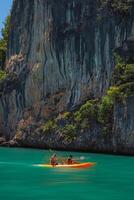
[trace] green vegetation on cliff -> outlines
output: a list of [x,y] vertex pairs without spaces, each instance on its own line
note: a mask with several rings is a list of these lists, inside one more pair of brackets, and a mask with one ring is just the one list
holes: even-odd
[[117,89],[118,87],[118,94],[115,96],[119,99],[123,98],[124,97],[131,96],[133,94],[134,90],[134,64],[129,64],[125,63],[121,57],[116,54],[115,55],[115,63],[116,63],[114,71],[113,70],[112,85],[114,85]]
[[[117,101],[121,103],[123,103],[126,97],[130,96],[134,91],[134,64],[129,64],[125,63],[121,57],[116,54],[115,55],[115,67],[113,71],[112,82],[111,80],[112,85],[107,91],[105,95],[101,98],[99,99],[89,100],[84,103],[81,107],[74,112],[70,113],[71,112],[66,112],[56,119],[52,121],[50,120],[46,123],[44,131],[46,132],[50,132],[55,129],[63,135],[65,136],[63,137],[74,139],[75,137],[76,132],[86,131],[92,127],[93,123],[98,123],[102,128],[102,133],[110,133],[112,129],[113,118],[113,114],[114,106]],[[58,122],[65,121],[62,125]]]
[[61,113],[56,117],[54,119],[50,120],[47,121],[38,128],[38,131],[43,134],[54,133],[59,134],[63,141],[68,142],[73,142],[76,138],[78,133],[82,134],[84,132],[88,132],[89,129],[92,130],[92,127],[96,124],[101,128],[101,132],[104,136],[105,135],[111,134],[113,121],[114,107],[117,102],[120,103],[124,103],[126,98],[129,96],[133,95],[134,91],[134,64],[129,64],[125,63],[121,57],[116,54],[115,55],[115,67],[113,71],[113,77],[112,75],[111,85],[108,90],[107,90],[105,95],[100,98],[96,99],[89,100],[84,103],[75,111],[71,112],[67,112]]
[[110,10],[110,11],[116,13],[114,12],[125,15],[129,13],[131,10],[133,4],[133,0],[117,0],[119,1],[115,0],[100,0],[101,9],[105,9]]
[[134,82],[134,64],[129,64],[125,63],[121,57],[119,55],[115,54],[115,64],[116,62],[115,68],[113,72],[112,83],[114,85],[119,85],[129,82]]
[[5,79],[7,76],[6,72],[2,70],[0,70],[0,81]]
[[42,130],[44,133],[49,133],[55,130],[56,128],[56,124],[54,120],[48,120],[44,125],[43,123]]
[[7,47],[8,43],[9,31],[10,20],[10,16],[7,16],[5,22],[4,21],[4,26],[1,31],[2,37],[0,40],[0,67],[4,68],[5,61],[6,59]]

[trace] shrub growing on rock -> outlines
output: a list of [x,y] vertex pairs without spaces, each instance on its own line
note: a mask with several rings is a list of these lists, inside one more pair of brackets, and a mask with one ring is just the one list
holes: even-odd
[[119,1],[115,0],[100,0],[100,3],[101,9],[105,9],[106,8],[110,11],[114,13],[116,13],[126,16],[124,15],[128,15],[131,10],[133,3],[133,1],[132,0],[128,0],[122,1],[124,0],[117,0]]
[[113,106],[114,104],[112,99],[108,96],[104,96],[102,99],[100,105],[99,103],[98,118],[99,122],[105,124],[105,123],[109,123],[111,118],[111,115],[113,111]]
[[2,70],[0,70],[0,81],[5,79],[7,76],[6,72]]
[[73,124],[69,124],[65,125],[61,130],[61,133],[64,139],[65,140],[69,142],[73,141],[75,138],[76,130],[77,130],[75,125]]
[[124,73],[121,78],[122,78],[122,82],[124,83],[125,82],[134,82],[134,64],[126,64],[124,71]]
[[64,126],[62,130],[62,133],[67,134],[74,134],[76,131],[76,126],[72,124],[68,124]]
[[42,126],[41,130],[42,128],[43,132],[48,133],[49,133],[56,129],[57,126],[54,120],[49,120]]

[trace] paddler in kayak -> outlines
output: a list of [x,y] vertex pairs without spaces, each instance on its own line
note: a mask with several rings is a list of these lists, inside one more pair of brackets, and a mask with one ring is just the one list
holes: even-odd
[[57,165],[58,165],[57,158],[56,154],[53,154],[50,159],[50,163],[53,167]]
[[73,164],[73,159],[72,161],[73,156],[71,155],[70,155],[67,160],[67,163],[68,165]]
[[73,164],[77,164],[77,162],[73,160],[73,156],[71,155],[70,155],[67,160],[67,164],[69,165]]

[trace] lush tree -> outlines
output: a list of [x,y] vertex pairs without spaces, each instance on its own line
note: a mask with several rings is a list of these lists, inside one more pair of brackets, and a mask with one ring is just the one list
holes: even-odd
[[5,23],[4,21],[4,26],[1,31],[1,34],[2,36],[0,40],[0,68],[2,68],[3,70],[5,62],[6,58],[7,47],[8,43],[9,31],[10,20],[10,16],[9,14],[6,18]]

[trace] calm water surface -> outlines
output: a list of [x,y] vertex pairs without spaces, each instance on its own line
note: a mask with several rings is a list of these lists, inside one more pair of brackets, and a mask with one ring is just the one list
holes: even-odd
[[[72,154],[77,157],[81,156],[85,156],[85,161],[93,161],[97,162],[96,166],[86,169],[78,170],[80,169],[53,169],[37,167],[33,166],[33,164],[43,163],[48,161],[49,156],[52,155],[50,151],[27,149],[18,149],[0,148],[0,200],[67,200],[134,200],[134,157],[121,156],[103,155],[93,154],[87,153],[70,153]],[[57,152],[58,155],[63,156],[67,156],[70,152]]]

